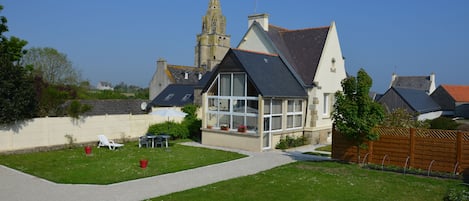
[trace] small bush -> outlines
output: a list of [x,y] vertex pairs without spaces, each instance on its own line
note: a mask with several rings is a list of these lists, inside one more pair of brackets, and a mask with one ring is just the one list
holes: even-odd
[[434,119],[430,121],[430,128],[433,129],[454,130],[456,130],[460,124],[455,121],[449,118],[445,117],[440,117],[435,119]]
[[469,200],[469,192],[467,188],[452,188],[448,190],[447,194],[444,199],[446,201],[465,201]]
[[172,121],[165,121],[167,122],[155,124],[149,127],[147,132],[150,133],[157,135],[159,134],[163,134],[163,133],[171,136],[172,138],[177,139],[184,139],[189,137],[189,130],[186,125],[184,125],[181,123],[176,123]]
[[276,145],[276,149],[282,149],[282,150],[294,147],[296,147],[300,146],[305,145],[306,141],[306,138],[302,137],[294,138],[295,137],[286,136],[285,138],[281,139],[280,140],[278,144]]

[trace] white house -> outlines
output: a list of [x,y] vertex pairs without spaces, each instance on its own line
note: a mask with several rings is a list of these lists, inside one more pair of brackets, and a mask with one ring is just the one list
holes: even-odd
[[[334,101],[334,93],[341,90],[341,81],[346,77],[346,73],[335,23],[333,21],[330,26],[295,30],[291,30],[271,25],[267,14],[249,16],[249,28],[236,49],[230,50],[220,64],[214,71],[210,80],[203,90],[203,108],[205,116],[203,117],[202,144],[231,147],[255,151],[260,151],[274,148],[281,138],[286,135],[303,136],[311,139],[312,143],[325,143],[332,129],[331,113]],[[248,132],[238,132],[237,126],[247,127]],[[222,129],[228,127],[226,131]]]

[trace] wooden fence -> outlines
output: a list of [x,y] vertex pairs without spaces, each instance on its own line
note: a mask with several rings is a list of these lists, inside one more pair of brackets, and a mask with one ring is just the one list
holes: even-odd
[[[445,172],[452,172],[469,174],[469,132],[446,130],[395,128],[390,128],[378,127],[377,130],[380,136],[379,141],[367,142],[368,148],[360,150],[360,163],[368,163],[388,166],[390,165],[418,169]],[[356,147],[341,134],[333,129],[332,152],[332,158],[350,162],[357,162],[357,152]]]

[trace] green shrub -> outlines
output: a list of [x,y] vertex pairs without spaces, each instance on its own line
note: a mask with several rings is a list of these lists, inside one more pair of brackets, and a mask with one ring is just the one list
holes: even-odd
[[447,194],[444,199],[446,201],[465,201],[469,200],[469,192],[467,188],[452,188],[448,190]]
[[303,137],[298,137],[296,138],[288,136],[287,136],[284,138],[280,139],[279,143],[276,145],[276,149],[282,149],[282,150],[294,147],[296,147],[300,146],[305,145],[306,141],[306,138],[302,136]]
[[430,128],[433,129],[437,129],[452,130],[456,130],[460,124],[455,121],[449,118],[445,117],[440,117],[435,119],[434,119],[430,121]]
[[165,121],[167,122],[155,124],[149,127],[147,132],[150,133],[157,135],[160,134],[164,134],[162,133],[169,135],[174,139],[185,139],[189,137],[189,130],[186,125],[184,125],[181,123],[176,123],[172,121]]
[[198,106],[193,104],[189,104],[184,106],[181,110],[187,114],[182,122],[183,125],[186,126],[189,131],[189,137],[194,140],[199,141],[201,137],[201,132],[200,128],[202,127],[202,120],[198,119],[196,111],[197,113]]

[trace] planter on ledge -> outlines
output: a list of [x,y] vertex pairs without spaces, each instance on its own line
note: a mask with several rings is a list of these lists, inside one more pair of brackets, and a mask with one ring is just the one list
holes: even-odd
[[238,126],[238,132],[243,132],[243,133],[247,131],[247,127],[243,125],[239,125],[241,126]]
[[220,129],[226,131],[230,130],[229,129],[228,125],[220,125]]

